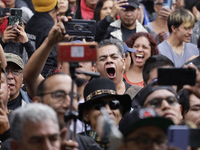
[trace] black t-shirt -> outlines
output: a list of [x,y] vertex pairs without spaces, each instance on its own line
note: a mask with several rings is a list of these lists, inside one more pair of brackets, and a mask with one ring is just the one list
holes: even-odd
[[7,107],[9,108],[7,109],[14,110],[22,105],[22,98],[21,93],[17,96],[18,97],[10,101],[8,101]]
[[123,28],[123,24],[121,27],[122,35],[122,39],[125,43],[126,42],[128,38],[132,36],[132,35],[136,33],[136,28],[131,30],[128,29],[124,27]]

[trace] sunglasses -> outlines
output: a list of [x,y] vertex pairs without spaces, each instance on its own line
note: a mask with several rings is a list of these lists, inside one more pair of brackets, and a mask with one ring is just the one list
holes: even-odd
[[163,99],[164,100],[166,100],[168,104],[172,106],[173,105],[177,104],[178,103],[178,99],[177,98],[173,96],[168,96],[170,97],[162,98],[154,98],[147,102],[148,103],[144,106],[148,107],[148,106],[152,108],[160,108],[161,107]]
[[108,104],[111,110],[119,109],[121,105],[120,104],[119,100],[113,100],[109,101],[101,101],[95,102],[91,104],[90,104],[89,108],[92,108],[96,110],[100,110],[102,106],[103,107],[104,107]]

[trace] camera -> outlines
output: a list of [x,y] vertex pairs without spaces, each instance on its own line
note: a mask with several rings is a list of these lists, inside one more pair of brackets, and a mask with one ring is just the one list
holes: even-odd
[[63,22],[64,25],[66,30],[66,34],[70,35],[83,36],[95,36],[96,32],[96,21],[94,20],[89,20],[75,19],[71,19],[73,20],[69,20],[68,22]]

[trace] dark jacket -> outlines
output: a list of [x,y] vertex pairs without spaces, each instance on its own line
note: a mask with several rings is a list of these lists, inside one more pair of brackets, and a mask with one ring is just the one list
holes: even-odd
[[[35,48],[36,49],[41,45],[47,36],[48,36],[49,32],[54,25],[54,21],[52,17],[48,14],[50,13],[40,13],[36,12],[32,18],[29,21],[26,26],[25,30],[27,34],[29,39],[31,40],[32,44]],[[44,67],[42,73],[42,74],[44,77],[51,68],[56,68],[57,66],[57,54],[56,47],[54,47],[51,51]]]
[[104,36],[106,33],[109,26],[111,22],[108,21],[107,17],[107,15],[104,19],[98,22],[97,21],[96,30],[95,41],[99,43],[104,37]]
[[9,53],[13,53],[21,57],[24,63],[25,66],[28,60],[35,51],[35,50],[30,40],[28,42],[24,43],[15,43],[10,40],[8,43],[4,43],[2,40],[2,38],[0,38],[0,44],[2,45],[4,52]]
[[78,149],[81,150],[101,150],[101,147],[90,137],[83,135],[77,134],[76,139],[76,140],[79,145]]

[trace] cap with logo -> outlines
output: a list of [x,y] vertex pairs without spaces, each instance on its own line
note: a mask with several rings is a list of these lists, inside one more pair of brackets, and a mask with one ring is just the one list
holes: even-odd
[[141,127],[148,126],[154,126],[158,127],[162,129],[166,132],[167,132],[167,130],[170,125],[174,125],[174,124],[170,119],[158,116],[154,110],[149,108],[143,108],[135,110],[133,112],[126,115],[124,117],[120,123],[119,125],[119,129],[125,137],[127,136],[132,132]]
[[6,61],[9,62],[15,63],[17,65],[22,69],[24,68],[24,64],[23,61],[20,56],[17,55],[12,53],[5,53]]

